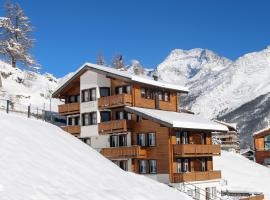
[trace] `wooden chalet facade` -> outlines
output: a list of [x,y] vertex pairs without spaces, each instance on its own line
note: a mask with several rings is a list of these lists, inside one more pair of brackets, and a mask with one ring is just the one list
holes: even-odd
[[254,141],[255,155],[255,161],[258,163],[269,167],[270,165],[270,128],[266,128],[253,134]]
[[59,106],[59,113],[67,118],[67,126],[63,127],[64,130],[83,140],[124,170],[143,174],[164,183],[178,185],[184,182],[189,182],[197,184],[209,193],[214,193],[221,177],[221,171],[217,171],[213,169],[213,156],[220,156],[220,145],[212,145],[212,131],[227,132],[228,130],[226,126],[207,120],[198,117],[194,115],[180,112],[180,108],[181,94],[189,92],[185,87],[177,86],[146,78],[137,77],[126,72],[102,66],[87,63],[68,80],[53,93],[54,98],[64,99],[65,103]]

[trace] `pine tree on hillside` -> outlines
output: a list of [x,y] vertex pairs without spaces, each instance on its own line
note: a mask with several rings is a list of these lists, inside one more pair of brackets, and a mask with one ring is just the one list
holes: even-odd
[[7,14],[6,18],[3,18],[0,28],[0,54],[8,59],[11,63],[12,67],[15,68],[18,62],[32,69],[39,69],[38,65],[32,56],[29,52],[33,45],[34,41],[30,36],[33,30],[32,26],[30,24],[29,18],[27,17],[22,9],[18,4],[13,4],[10,1],[6,3],[6,10]]
[[103,53],[99,53],[97,56],[97,64],[100,65],[105,65],[105,59],[103,55]]
[[117,69],[125,69],[125,67],[123,57],[122,55],[116,55],[113,59],[112,66]]

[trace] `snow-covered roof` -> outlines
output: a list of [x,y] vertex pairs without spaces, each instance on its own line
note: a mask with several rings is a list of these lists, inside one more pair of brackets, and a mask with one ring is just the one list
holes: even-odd
[[107,75],[115,76],[118,78],[123,79],[129,81],[141,83],[161,88],[183,92],[188,93],[189,91],[187,87],[179,85],[173,84],[158,80],[158,81],[152,79],[151,77],[147,76],[143,76],[143,77],[132,74],[130,72],[119,69],[117,69],[100,65],[90,63],[86,63],[81,67],[71,76],[58,87],[53,94],[53,96],[54,96],[73,80],[84,72],[88,70],[95,71],[98,73],[103,73]]
[[154,121],[161,123],[166,126],[178,128],[195,129],[203,130],[218,131],[228,131],[228,130],[227,126],[220,124],[193,114],[181,113],[169,111],[151,109],[135,107],[125,107],[125,110],[129,112],[135,113],[142,116],[143,117],[148,118]]
[[254,133],[253,132],[253,136],[261,134],[268,132],[269,132],[270,135],[270,127],[268,127],[266,128],[261,130]]
[[228,123],[223,121],[215,120],[214,121],[216,122],[224,125],[235,130],[236,132],[237,130],[237,124],[235,123]]

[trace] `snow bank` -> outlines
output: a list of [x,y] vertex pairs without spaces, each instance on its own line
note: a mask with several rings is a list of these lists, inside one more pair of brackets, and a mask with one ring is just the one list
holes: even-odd
[[1,200],[96,200],[141,200],[190,199],[190,198],[176,190],[157,182],[143,176],[125,172],[91,148],[77,139],[63,131],[59,128],[44,122],[13,115],[9,114],[0,113],[0,194]]
[[265,167],[249,160],[241,155],[231,152],[222,151],[221,157],[214,157],[214,168],[217,169],[222,170],[222,178],[228,181],[228,186],[225,187],[234,191],[264,192],[265,199],[270,199],[270,187],[269,183],[270,177],[270,168]]

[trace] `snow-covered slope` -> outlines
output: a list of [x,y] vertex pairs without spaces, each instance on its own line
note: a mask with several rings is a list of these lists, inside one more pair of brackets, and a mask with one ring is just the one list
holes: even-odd
[[[59,80],[52,75],[48,73],[42,74],[37,73],[19,69],[20,68],[13,68],[8,64],[0,60],[0,74],[2,83],[0,87],[0,99],[5,99],[10,100],[15,103],[26,105],[31,105],[39,107],[41,110],[45,105],[45,109],[49,109],[49,103],[50,95],[55,88],[57,87]],[[52,109],[57,111],[57,106],[60,102],[54,98],[52,101]]]
[[270,187],[269,183],[270,175],[270,168],[265,167],[249,160],[241,155],[231,152],[222,151],[221,157],[214,157],[214,168],[218,170],[222,169],[222,178],[228,181],[228,185],[224,189],[226,188],[230,190],[239,191],[259,192],[263,192],[266,200],[270,200]]
[[160,200],[169,199],[173,200],[186,199],[191,199],[180,192],[165,185],[140,175],[125,172],[91,148],[79,140],[63,131],[59,128],[44,122],[4,113],[0,113],[0,125],[1,129],[0,134],[0,200],[104,200]]

